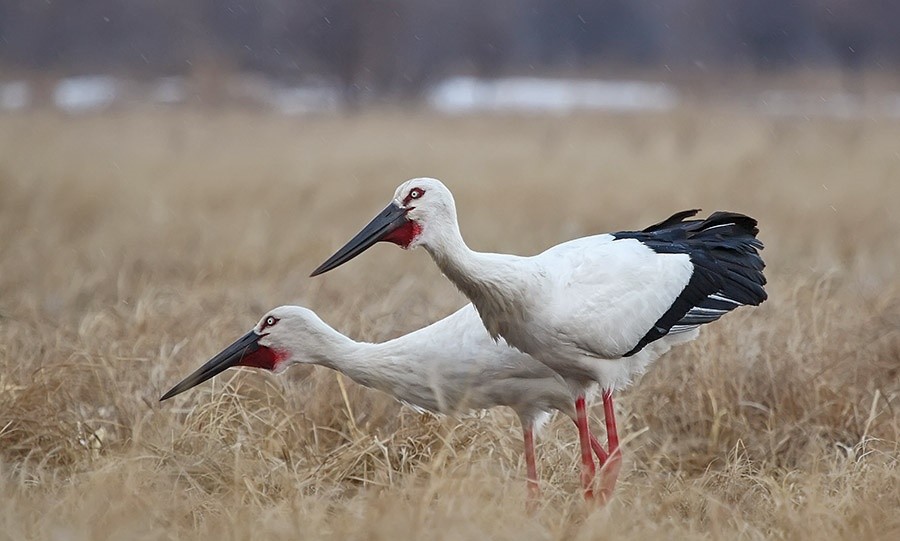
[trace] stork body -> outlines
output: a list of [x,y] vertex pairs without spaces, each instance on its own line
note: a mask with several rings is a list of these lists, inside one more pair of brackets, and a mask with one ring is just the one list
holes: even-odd
[[[685,211],[641,231],[628,231],[584,237],[557,245],[538,255],[528,257],[477,252],[468,248],[460,234],[453,197],[442,183],[434,179],[413,179],[399,186],[390,205],[343,248],[312,273],[316,275],[348,261],[379,240],[387,240],[408,248],[423,245],[444,274],[473,302],[489,334],[533,356],[561,375],[574,390],[595,382],[602,388],[610,448],[609,468],[617,468],[620,462],[611,393],[625,386],[674,345],[696,338],[699,326],[715,320],[740,305],[759,305],[766,297],[755,219],[740,214],[717,212],[705,220],[684,220],[698,211]],[[588,445],[589,437],[583,397],[576,398],[576,417],[581,436],[583,476],[588,497],[594,468]]]
[[[533,445],[535,429],[548,419],[552,410],[560,410],[575,421],[576,415],[572,403],[572,391],[558,374],[533,358],[489,337],[472,305],[467,305],[451,315],[433,324],[395,339],[380,343],[356,342],[324,323],[312,310],[297,306],[284,306],[274,309],[264,316],[252,330],[165,394],[160,400],[165,400],[194,386],[233,366],[249,366],[280,372],[294,364],[316,364],[339,371],[361,385],[379,390],[416,409],[439,413],[452,414],[507,405],[517,413],[523,428],[529,488],[534,496],[537,492],[537,475]],[[606,461],[606,452],[592,436],[592,449],[601,461]]]

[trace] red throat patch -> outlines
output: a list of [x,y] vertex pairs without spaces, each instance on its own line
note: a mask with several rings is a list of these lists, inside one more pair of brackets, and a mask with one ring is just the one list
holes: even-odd
[[391,232],[381,239],[383,241],[390,242],[398,245],[405,249],[409,247],[412,242],[421,232],[421,227],[417,222],[410,220]]
[[265,346],[260,346],[257,350],[244,356],[236,366],[242,366],[258,368],[275,371],[277,366],[284,357],[280,352]]

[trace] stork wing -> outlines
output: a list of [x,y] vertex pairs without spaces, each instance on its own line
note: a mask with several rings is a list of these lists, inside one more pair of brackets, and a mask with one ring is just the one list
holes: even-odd
[[618,239],[634,239],[660,254],[687,254],[694,267],[690,280],[665,313],[625,356],[633,355],[650,343],[670,333],[684,332],[718,319],[726,313],[742,305],[759,305],[768,298],[764,288],[766,281],[763,271],[765,265],[759,254],[764,245],[756,237],[758,230],[756,220],[741,214],[726,212],[716,212],[704,220],[680,221],[693,213],[686,211],[641,232],[623,232],[612,234]]
[[696,212],[685,211],[641,231],[628,231],[579,239],[559,245],[538,256],[556,283],[552,311],[558,333],[587,353],[602,358],[614,358],[633,355],[650,343],[667,335],[691,330],[700,325],[714,321],[740,305],[758,305],[766,299],[763,263],[758,251],[763,245],[756,237],[756,220],[740,214],[718,212],[703,220],[683,220]]

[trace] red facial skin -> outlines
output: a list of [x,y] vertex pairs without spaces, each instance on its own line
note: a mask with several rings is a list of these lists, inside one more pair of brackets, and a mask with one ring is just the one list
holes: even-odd
[[405,249],[407,249],[412,242],[421,232],[421,227],[417,222],[410,220],[405,223],[401,226],[387,234],[385,237],[380,240],[393,243]]
[[260,346],[257,350],[244,356],[237,365],[258,368],[275,371],[278,364],[283,360],[284,356],[282,353],[265,346]]

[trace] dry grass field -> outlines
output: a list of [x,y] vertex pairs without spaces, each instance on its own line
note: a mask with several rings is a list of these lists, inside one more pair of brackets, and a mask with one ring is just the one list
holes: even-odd
[[[353,116],[282,118],[261,113],[146,110],[77,117],[35,112],[0,118],[0,539],[123,540],[226,539],[511,539],[900,539],[900,121],[766,118],[709,107],[666,114],[451,118],[386,110]],[[616,497],[606,509],[586,505],[579,496],[577,437],[569,420],[557,417],[544,431],[537,449],[545,499],[535,516],[526,514],[521,434],[513,413],[504,409],[456,419],[419,415],[377,392],[362,388],[323,368],[294,368],[281,376],[236,369],[160,405],[160,394],[244,332],[269,308],[289,302],[308,306],[341,331],[357,339],[383,341],[446,315],[465,302],[421,250],[408,254],[383,244],[334,272],[312,280],[306,276],[385,204],[400,180],[421,175],[441,177],[456,193],[463,233],[473,248],[529,254],[576,235],[645,226],[683,208],[731,209],[759,218],[771,299],[758,309],[742,309],[705,328],[699,340],[671,352],[617,402],[626,457]]]

